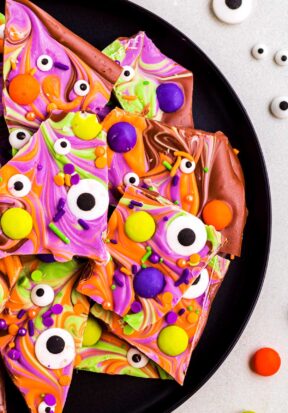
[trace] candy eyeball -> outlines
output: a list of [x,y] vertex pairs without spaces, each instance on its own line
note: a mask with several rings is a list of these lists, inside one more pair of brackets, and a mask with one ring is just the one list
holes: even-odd
[[253,0],[213,0],[212,6],[214,12],[218,19],[228,24],[237,24],[242,22],[248,18],[252,11],[252,4]]
[[140,180],[139,176],[135,173],[131,172],[126,174],[125,175],[123,181],[126,186],[130,185],[139,186]]
[[140,352],[135,348],[130,348],[127,353],[127,360],[130,365],[135,368],[143,368],[148,364],[149,360],[144,354]]
[[81,219],[88,221],[94,220],[104,215],[104,213],[108,210],[109,202],[108,192],[104,185],[93,179],[83,179],[76,185],[72,186],[69,190],[67,197],[68,206],[72,214]]
[[62,155],[66,155],[70,153],[71,149],[71,143],[65,138],[61,138],[57,140],[56,141],[54,144],[54,150],[57,154]]
[[32,301],[34,305],[41,307],[45,307],[51,304],[54,300],[55,295],[52,287],[46,284],[37,284],[31,291],[31,301]]
[[265,44],[259,43],[255,45],[254,46],[251,51],[252,56],[257,60],[262,60],[266,58],[267,58],[268,54],[268,48]]
[[31,138],[31,134],[28,130],[24,129],[15,129],[10,133],[9,138],[9,142],[12,147],[13,148],[18,150],[22,148],[30,139]]
[[75,94],[81,97],[83,97],[89,94],[90,90],[90,86],[88,82],[84,80],[78,80],[74,85],[74,90]]
[[194,299],[199,297],[204,294],[207,289],[209,285],[209,275],[207,269],[203,269],[205,270],[202,270],[198,277],[196,279],[186,292],[184,293],[183,298],[188,299]]
[[56,405],[52,406],[48,406],[48,405],[44,400],[43,403],[42,401],[38,407],[38,413],[47,413],[54,412],[55,406]]
[[133,79],[135,75],[135,73],[134,69],[130,66],[123,66],[122,78],[126,81],[129,81]]
[[190,173],[194,172],[196,166],[195,162],[190,160],[186,158],[184,158],[181,160],[180,167],[181,172],[185,173],[186,174],[192,174]]
[[52,370],[56,369],[60,369],[64,368],[69,365],[73,362],[76,354],[74,340],[71,334],[67,331],[63,329],[59,328],[50,328],[41,333],[38,338],[35,345],[35,353],[36,357],[41,364],[45,367]]
[[19,197],[19,198],[24,197],[28,194],[31,190],[32,185],[30,179],[25,175],[20,174],[16,174],[11,177],[8,182],[8,189],[12,196]]
[[200,252],[204,247],[206,243],[207,239],[207,235],[206,228],[202,221],[198,218],[192,215],[180,215],[172,220],[172,222],[168,225],[166,237],[169,246],[173,252],[182,256],[189,256],[196,253]]
[[45,72],[50,71],[53,67],[54,63],[52,58],[48,55],[42,54],[44,55],[39,56],[37,60],[37,68],[41,71]]
[[270,107],[272,113],[276,118],[280,119],[284,119],[288,118],[288,96],[281,96],[283,97],[278,97],[272,100]]
[[280,49],[275,55],[275,62],[280,66],[288,66],[288,50],[286,49]]

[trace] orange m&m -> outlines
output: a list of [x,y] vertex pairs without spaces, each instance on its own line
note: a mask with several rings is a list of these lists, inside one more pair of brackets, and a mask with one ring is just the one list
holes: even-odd
[[260,375],[265,376],[271,376],[277,373],[280,368],[281,364],[281,360],[280,356],[274,349],[270,348],[261,348],[254,354],[251,360],[251,367],[254,372]]
[[231,208],[226,202],[219,200],[214,200],[207,203],[204,208],[202,213],[205,224],[214,226],[216,230],[222,230],[227,227],[228,227],[231,222],[233,218],[233,213]]
[[12,100],[17,103],[21,105],[27,105],[31,104],[35,101],[38,96],[40,92],[40,85],[38,81],[34,77],[29,74],[21,74],[14,77],[11,81],[9,85],[9,94]]

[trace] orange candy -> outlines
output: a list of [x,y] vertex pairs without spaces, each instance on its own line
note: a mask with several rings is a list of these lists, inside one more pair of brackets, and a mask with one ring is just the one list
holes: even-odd
[[8,328],[8,333],[11,335],[16,336],[18,332],[19,328],[16,324],[11,324]]
[[106,152],[105,147],[101,146],[99,146],[95,148],[95,153],[97,157],[101,157],[101,156],[105,155]]
[[255,373],[264,376],[271,376],[277,373],[280,368],[281,364],[281,360],[280,356],[274,349],[270,348],[261,348],[254,354],[251,360],[251,367]]
[[216,230],[222,230],[228,226],[231,222],[233,218],[233,213],[231,208],[226,202],[219,200],[214,200],[207,203],[204,208],[202,213],[205,224],[214,226]]
[[101,156],[97,158],[95,162],[95,166],[99,169],[101,169],[105,168],[107,164],[107,160],[105,156]]
[[33,112],[28,112],[25,116],[25,118],[29,121],[34,121],[36,117],[36,114]]
[[185,268],[187,265],[187,261],[184,259],[178,259],[177,262],[177,266],[181,268]]
[[21,105],[27,105],[31,104],[35,101],[38,96],[40,92],[40,85],[38,81],[32,76],[28,74],[22,74],[15,76],[12,80],[9,85],[9,94],[12,100],[17,103]]

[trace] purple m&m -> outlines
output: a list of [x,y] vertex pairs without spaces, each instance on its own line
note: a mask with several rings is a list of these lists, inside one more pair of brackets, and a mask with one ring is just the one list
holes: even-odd
[[156,91],[159,106],[162,111],[166,113],[172,113],[177,111],[183,106],[184,102],[184,95],[182,90],[177,84],[173,83],[166,83],[159,86]]
[[141,297],[146,298],[153,298],[162,292],[165,286],[165,279],[163,273],[156,269],[157,268],[148,268],[142,269],[135,275],[133,284],[135,292]]
[[20,352],[16,349],[12,349],[8,351],[8,357],[12,360],[18,360],[20,357]]
[[110,148],[115,152],[120,153],[124,153],[130,151],[135,145],[137,140],[137,136],[135,128],[130,123],[126,122],[118,122],[111,127],[108,131],[107,137],[107,141]]
[[174,324],[177,320],[178,316],[177,315],[174,311],[171,311],[167,313],[165,319],[168,325],[169,324]]
[[49,406],[55,406],[56,404],[56,399],[54,395],[50,394],[46,394],[44,398],[44,402]]

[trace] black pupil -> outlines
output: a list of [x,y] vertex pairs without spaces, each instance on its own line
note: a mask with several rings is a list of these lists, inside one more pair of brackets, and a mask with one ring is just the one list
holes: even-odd
[[124,72],[124,76],[127,77],[131,76],[130,75],[130,71],[129,70],[125,70]]
[[80,88],[83,92],[84,91],[87,89],[87,85],[84,83],[83,82],[80,86]]
[[192,162],[190,161],[186,161],[186,166],[187,168],[191,168],[192,166]]
[[63,141],[60,143],[60,145],[62,148],[66,148],[67,146],[67,142]]
[[22,140],[24,140],[26,136],[24,132],[18,132],[16,136],[17,136],[17,139]]
[[135,363],[139,363],[141,360],[141,355],[139,354],[134,354],[132,357],[133,362]]
[[50,413],[51,412],[51,408],[50,407],[46,407],[45,409],[45,413]]
[[65,346],[65,342],[62,337],[56,336],[51,336],[47,341],[46,346],[48,351],[53,354],[58,354],[62,352],[64,350]]
[[193,230],[189,228],[183,228],[178,234],[178,239],[179,243],[183,246],[190,246],[194,243],[196,236],[195,238],[195,234]]
[[281,58],[281,59],[283,62],[287,61],[287,56],[285,55],[284,54]]
[[259,48],[258,51],[259,54],[263,54],[264,52],[263,48]]
[[96,202],[95,198],[92,194],[88,193],[83,193],[77,197],[77,204],[79,208],[80,209],[84,211],[90,211],[96,204]]
[[130,183],[133,184],[136,182],[136,178],[134,177],[130,177],[129,180]]
[[37,288],[36,294],[38,297],[42,297],[44,294],[44,289],[43,288],[39,288],[38,290]]
[[235,10],[236,9],[240,8],[242,4],[242,0],[225,0],[225,2],[228,8]]
[[199,283],[201,276],[200,274],[195,280],[193,283],[193,285],[197,285]]
[[16,191],[20,191],[24,188],[24,184],[20,181],[18,181],[14,183],[14,188]]
[[41,61],[43,65],[47,65],[49,62],[50,61],[46,58],[43,58]]
[[282,101],[279,106],[281,110],[286,111],[288,108],[288,102],[286,101]]

